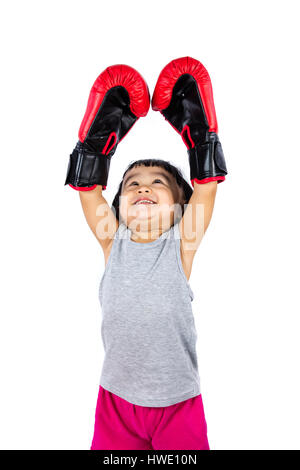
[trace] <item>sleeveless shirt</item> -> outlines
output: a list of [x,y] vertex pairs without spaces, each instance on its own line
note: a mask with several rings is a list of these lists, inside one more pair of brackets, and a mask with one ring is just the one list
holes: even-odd
[[131,231],[124,223],[120,223],[113,240],[108,260],[99,286],[99,298],[102,312],[101,335],[105,352],[100,381],[102,387],[133,404],[150,407],[165,407],[188,399],[201,394],[196,348],[197,335],[191,303],[194,295],[183,269],[180,254],[180,233],[178,223],[172,226],[153,242],[141,243],[131,240]]

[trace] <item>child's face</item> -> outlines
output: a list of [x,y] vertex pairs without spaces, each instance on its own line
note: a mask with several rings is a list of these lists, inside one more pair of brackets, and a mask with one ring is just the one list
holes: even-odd
[[[123,183],[121,192],[119,212],[121,217],[128,226],[134,221],[134,223],[152,222],[156,224],[163,219],[163,226],[171,226],[174,220],[174,210],[175,200],[178,200],[177,195],[179,189],[173,176],[167,172],[164,168],[154,166],[152,167],[139,166],[133,168],[126,173]],[[138,199],[145,199],[151,199],[155,204],[147,203],[143,203],[135,204]]]

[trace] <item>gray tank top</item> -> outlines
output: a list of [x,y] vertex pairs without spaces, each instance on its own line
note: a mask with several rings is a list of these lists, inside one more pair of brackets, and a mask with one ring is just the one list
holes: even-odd
[[157,239],[147,243],[139,243],[131,240],[131,232],[125,224],[121,223],[116,231],[105,270],[100,283],[99,296],[102,314],[101,334],[105,353],[100,382],[102,387],[133,404],[150,407],[165,407],[201,394],[196,349],[197,336],[191,302],[194,297],[192,290],[183,270],[180,254],[180,235],[178,223],[174,225]]

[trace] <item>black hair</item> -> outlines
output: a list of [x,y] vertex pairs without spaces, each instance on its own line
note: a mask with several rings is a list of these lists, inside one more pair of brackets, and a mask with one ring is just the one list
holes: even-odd
[[169,162],[164,160],[156,159],[141,159],[133,162],[129,164],[124,173],[117,192],[113,200],[112,205],[115,211],[115,215],[119,222],[119,199],[121,195],[122,190],[122,186],[126,173],[134,167],[143,166],[149,167],[156,166],[163,168],[174,177],[177,184],[179,188],[182,188],[183,194],[183,201],[174,201],[181,205],[182,215],[185,209],[184,204],[188,203],[189,200],[193,193],[193,189],[185,179],[182,174],[181,170],[176,167]]

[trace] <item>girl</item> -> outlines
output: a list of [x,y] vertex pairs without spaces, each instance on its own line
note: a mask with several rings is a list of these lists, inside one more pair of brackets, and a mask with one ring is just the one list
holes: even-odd
[[[162,72],[158,80],[152,100],[152,109],[159,110],[181,135],[188,148],[193,191],[178,169],[167,161],[151,159],[134,161],[125,171],[111,209],[102,194],[106,187],[110,161],[117,145],[138,118],[148,112],[148,89],[140,74],[124,65],[121,70],[111,67],[108,74],[111,82],[107,83],[107,70],[99,76],[92,89],[87,110],[79,134],[79,142],[71,156],[66,183],[78,190],[85,217],[103,250],[105,261],[105,270],[100,284],[99,297],[102,310],[102,336],[105,352],[96,411],[94,434],[91,449],[113,450],[136,449],[189,449],[208,450],[209,446],[201,394],[196,351],[196,334],[191,302],[194,297],[189,282],[194,256],[211,219],[218,182],[224,181],[227,170],[218,137],[211,92],[206,71],[200,62],[190,58],[173,60]],[[133,75],[136,88],[131,88]]]

